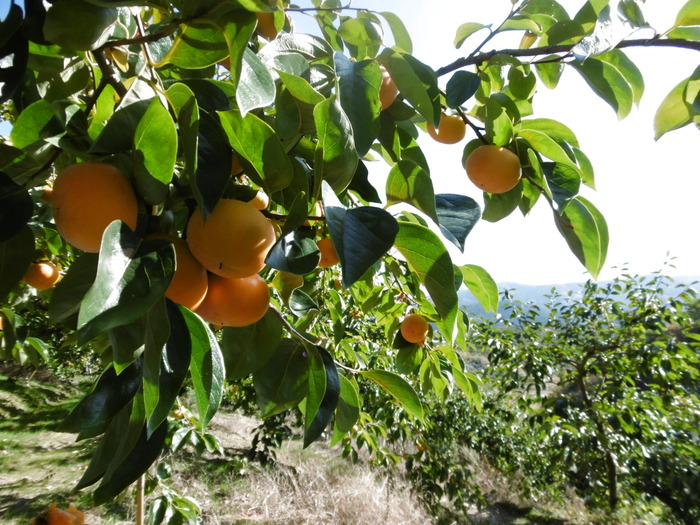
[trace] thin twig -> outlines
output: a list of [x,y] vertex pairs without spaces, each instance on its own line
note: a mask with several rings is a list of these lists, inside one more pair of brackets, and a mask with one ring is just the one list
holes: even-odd
[[[504,54],[516,57],[535,57],[562,53],[566,54],[558,59],[563,60],[572,50],[576,44],[569,44],[567,45],[560,45],[544,46],[526,49],[499,49],[481,53],[473,54],[469,56],[460,58],[449,64],[440,68],[436,72],[437,76],[441,76],[470,65],[479,65],[497,55]],[[637,39],[623,40],[614,47],[620,49],[632,47],[672,47],[700,51],[700,41],[692,41],[684,39],[661,39],[655,37],[648,39]]]

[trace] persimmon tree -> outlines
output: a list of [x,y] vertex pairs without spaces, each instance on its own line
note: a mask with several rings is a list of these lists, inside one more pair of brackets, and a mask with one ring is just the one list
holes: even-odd
[[[0,13],[0,103],[12,130],[0,143],[0,293],[4,322],[2,358],[36,361],[51,355],[51,347],[27,331],[18,306],[39,296],[49,323],[62,334],[52,345],[73,345],[99,356],[105,371],[63,424],[63,430],[101,441],[78,487],[94,486],[98,503],[117,496],[157,460],[168,438],[168,417],[182,392],[191,392],[197,411],[197,430],[202,436],[219,406],[226,383],[252,379],[262,417],[292,409],[301,411],[306,446],[329,429],[337,442],[373,408],[362,403],[360,386],[370,383],[386,391],[418,424],[426,419],[420,395],[446,396],[457,390],[477,401],[479,379],[465,371],[459,352],[466,349],[467,313],[459,309],[457,289],[467,286],[489,311],[497,309],[498,289],[485,268],[453,264],[446,243],[463,250],[467,235],[482,220],[497,221],[518,210],[525,215],[536,205],[551,207],[555,226],[578,259],[595,278],[604,264],[609,239],[604,217],[579,189],[596,185],[593,168],[569,126],[533,114],[533,99],[556,87],[565,70],[574,70],[623,119],[645,91],[642,73],[623,51],[628,47],[674,46],[700,50],[700,0],[690,0],[679,12],[674,26],[643,40],[628,38],[634,29],[647,27],[640,2],[591,0],[570,14],[555,1],[514,0],[504,21],[490,26],[465,21],[454,38],[465,57],[450,64],[430,64],[413,54],[411,37],[397,15],[329,0],[300,7],[283,0],[58,0],[50,4],[28,0],[22,6],[13,2]],[[275,228],[275,241],[259,274],[270,286],[270,308],[254,324],[215,330],[197,313],[164,297],[177,269],[175,248],[166,235],[185,237],[193,213],[206,223],[222,199],[251,201],[263,190],[262,214]],[[85,162],[105,163],[121,169],[138,199],[138,218],[135,228],[118,219],[105,227],[98,253],[83,252],[59,236],[48,194],[53,180],[68,167]],[[463,158],[483,144],[505,149],[518,158],[521,179],[504,193],[483,193],[483,203],[460,193],[434,194],[430,164],[416,140],[423,133],[441,134],[440,120],[458,118],[467,130]],[[657,136],[697,121],[698,71],[690,71],[662,103],[654,124]],[[64,277],[53,289],[38,292],[21,281],[31,263],[45,259],[57,265]],[[409,343],[399,334],[400,321],[408,314],[419,314],[431,322],[425,342]],[[340,264],[320,264],[319,239],[330,238]],[[316,34],[294,32],[294,19],[302,14],[318,21]],[[490,49],[494,36],[513,34],[513,48]],[[368,163],[380,164],[387,175],[383,189],[370,174]],[[455,179],[463,180],[465,166],[455,166]],[[390,97],[381,89],[392,82],[396,89]]]

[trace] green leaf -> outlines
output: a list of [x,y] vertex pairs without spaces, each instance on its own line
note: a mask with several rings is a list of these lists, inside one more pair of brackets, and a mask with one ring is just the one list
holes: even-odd
[[134,136],[134,147],[136,154],[142,156],[144,165],[150,175],[162,184],[167,186],[172,181],[177,153],[177,133],[175,124],[169,112],[163,105],[160,99],[156,97],[151,102],[136,128]]
[[346,433],[350,431],[359,419],[360,413],[361,401],[358,387],[356,382],[350,380],[343,375],[338,376],[340,387],[339,400],[336,408],[334,430],[330,446],[334,446]]
[[173,108],[177,118],[177,126],[180,133],[180,137],[184,166],[183,173],[189,180],[194,180],[197,169],[197,162],[199,118],[199,109],[194,93],[186,84],[180,83],[176,83],[169,87],[164,94]]
[[465,240],[473,228],[481,217],[481,210],[477,202],[473,199],[466,196],[454,194],[439,194],[435,196],[436,209],[439,220],[440,229],[444,237],[464,251]]
[[404,98],[428,121],[437,126],[441,115],[440,102],[440,95],[437,85],[437,78],[433,70],[408,54],[400,53],[393,49],[385,48],[378,57],[379,62],[386,68]]
[[494,194],[484,193],[484,208],[482,214],[482,219],[491,222],[497,222],[508,216],[517,208],[521,201],[523,194],[523,183],[521,179],[515,187],[507,192],[499,194]]
[[83,253],[72,262],[67,272],[54,288],[49,305],[49,320],[53,325],[64,320],[79,311],[83,299],[95,280],[98,265],[99,255],[95,253]]
[[510,143],[513,137],[513,126],[511,118],[503,106],[493,98],[490,98],[485,101],[485,111],[484,120],[486,131],[486,137],[490,143],[499,146],[504,146]]
[[293,180],[293,167],[284,147],[272,128],[262,120],[252,113],[248,113],[244,118],[238,110],[233,110],[218,113],[224,130],[231,145],[239,156],[249,163],[252,169],[246,172],[255,182],[263,187],[268,194],[284,189]]
[[691,107],[685,100],[685,94],[689,79],[685,79],[676,85],[664,99],[657,110],[654,120],[655,141],[670,131],[681,128],[693,121],[694,113]]
[[394,39],[395,44],[402,52],[411,53],[413,52],[412,40],[408,31],[401,19],[393,13],[389,12],[379,12],[378,14],[382,16],[388,23]]
[[382,44],[383,36],[383,32],[380,24],[371,19],[357,17],[359,18],[347,18],[341,23],[338,29],[338,35],[346,42],[354,46],[377,46]]
[[471,264],[468,264],[460,267],[464,282],[470,291],[479,301],[485,311],[496,313],[498,312],[499,297],[497,284],[486,270],[479,266]]
[[392,396],[406,409],[408,413],[420,421],[423,421],[424,415],[423,408],[419,398],[415,391],[407,381],[397,374],[384,370],[369,370],[360,372],[362,376],[370,379]]
[[625,118],[631,111],[634,100],[634,91],[626,79],[615,66],[599,58],[588,58],[584,63],[571,63],[571,66],[579,72],[594,92],[614,109],[619,119]]
[[437,223],[438,219],[435,204],[435,196],[432,181],[429,174],[418,165],[408,160],[401,160],[390,169],[386,185],[387,206],[402,202],[411,204],[431,218]]
[[558,229],[567,242],[571,250],[592,276],[597,277],[605,262],[609,240],[607,224],[601,213],[588,201],[582,197],[577,197],[571,201],[562,214],[554,214],[555,222]]
[[114,367],[110,365],[103,371],[91,392],[82,399],[71,411],[59,427],[62,432],[80,433],[80,439],[93,437],[105,431],[111,420],[126,406],[131,402],[141,385],[142,379],[143,359],[137,359],[118,375]]
[[297,405],[307,394],[308,382],[309,359],[304,345],[290,339],[283,339],[272,358],[262,367],[253,373],[254,388],[256,392],[258,405],[261,409],[263,417],[267,417]]
[[[552,63],[541,63],[535,64],[535,69],[541,80],[546,87],[550,89],[556,88],[564,70],[564,65],[559,62],[554,62]],[[545,60],[548,58],[557,58],[553,55],[542,59]]]
[[341,264],[343,275],[343,286],[348,287],[361,278],[364,273],[383,256],[387,253],[393,244],[398,230],[398,223],[389,213],[382,209],[368,206],[354,208],[347,210],[335,200],[332,192],[326,184],[324,194],[324,205],[330,234]]
[[27,107],[19,114],[10,131],[10,138],[14,146],[18,148],[24,148],[47,138],[64,134],[66,130],[57,122],[52,104],[44,99],[40,99]]
[[242,67],[239,81],[237,85],[236,94],[236,101],[243,117],[251,110],[268,106],[274,102],[276,90],[275,84],[271,73],[257,55],[246,47],[243,57]]
[[557,162],[570,166],[577,171],[578,169],[573,152],[567,147],[566,149],[550,135],[542,131],[534,129],[522,129],[517,132],[518,136],[526,140],[533,149],[542,155]]
[[451,108],[456,108],[460,106],[475,95],[481,83],[481,77],[475,73],[468,71],[457,71],[449,79],[446,86],[446,105]]
[[[419,224],[404,222],[400,222],[398,234],[394,245],[406,259],[411,269],[418,277],[420,281],[426,288],[435,305],[437,312],[451,331],[455,323],[458,307],[458,299],[455,287],[455,281],[453,265],[449,254],[437,235],[427,228]],[[446,337],[451,340],[452,334],[447,333]]]
[[[190,365],[192,350],[192,344],[188,326],[182,313],[178,306],[170,300],[165,301],[167,319],[161,329],[170,328],[165,334],[155,332],[153,323],[149,323],[146,339],[145,352],[146,360],[149,356],[149,352],[153,351],[157,358],[159,369],[157,383],[153,375],[149,376],[144,368],[144,395],[147,423],[147,430],[149,438],[164,421],[165,422],[185,381]],[[157,389],[157,403],[153,404],[147,400],[149,381],[152,388],[151,395]],[[163,346],[159,344],[164,334],[167,338]],[[149,321],[154,318],[150,315]]]
[[224,361],[227,380],[236,381],[246,377],[260,368],[269,360],[276,350],[282,338],[283,332],[282,325],[272,310],[268,310],[264,317],[258,322],[250,326],[241,328],[224,327],[221,343],[221,350]]
[[318,185],[321,181],[327,181],[338,195],[345,190],[351,181],[356,169],[358,161],[358,153],[355,148],[355,144],[351,122],[342,108],[337,95],[335,95],[315,106],[313,113],[318,137],[315,153],[315,179]]
[[190,371],[199,414],[200,431],[204,432],[209,422],[217,411],[223,397],[225,378],[224,360],[216,338],[207,324],[203,322],[201,318],[184,307],[179,307],[190,335],[192,353],[191,351]]
[[81,345],[108,329],[135,321],[147,311],[162,297],[170,282],[175,268],[175,254],[171,243],[159,240],[142,241],[141,237],[132,232],[129,227],[120,221],[114,221],[106,229],[103,236],[95,282],[88,291],[81,305],[78,320],[78,340]]
[[687,26],[693,26],[700,25],[700,0],[688,0],[678,12],[675,20],[674,27]]
[[479,23],[470,22],[464,23],[458,27],[454,40],[454,44],[455,48],[460,48],[466,39],[473,34],[483,29],[489,27]]
[[338,94],[340,103],[351,124],[358,156],[366,155],[379,132],[379,115],[380,111],[379,92],[382,80],[381,71],[374,60],[364,60],[359,62],[351,61],[341,53],[335,53],[335,66],[338,79]]
[[600,59],[615,67],[622,75],[631,88],[633,93],[633,100],[635,104],[639,104],[643,95],[645,86],[643,76],[641,72],[634,62],[628,58],[626,54],[621,49],[614,49],[596,58]]
[[[309,392],[307,396],[305,432],[304,437],[304,447],[308,447],[312,442],[319,438],[332,419],[339,401],[341,385],[338,372],[332,357],[324,347],[316,346],[316,350],[321,366],[318,376],[318,380],[311,380],[313,373],[309,373]],[[323,391],[321,398],[317,400],[312,398],[318,396]],[[321,376],[323,376],[323,389],[321,389]],[[315,395],[312,397],[312,390],[315,390]],[[315,367],[317,360],[312,360]]]
[[578,195],[581,183],[581,177],[578,171],[573,169],[569,166],[558,163],[542,163],[543,172],[558,212],[562,212],[571,200]]
[[519,123],[519,129],[524,130],[532,130],[541,132],[558,142],[564,142],[575,147],[579,146],[578,140],[572,130],[565,125],[555,120],[547,118],[535,118],[523,120]]
[[278,75],[289,91],[294,98],[299,101],[314,106],[326,99],[324,96],[314,89],[306,79],[283,71],[277,70]]
[[51,5],[46,14],[46,18],[43,25],[43,36],[49,41],[64,48],[71,50],[92,50],[103,44],[109,37],[118,18],[118,10],[114,8],[107,8],[96,6],[82,0],[62,0]]
[[465,373],[460,369],[453,366],[451,370],[456,384],[465,395],[470,403],[480,412],[482,411],[482,398],[479,387],[481,383],[477,376],[471,373]]

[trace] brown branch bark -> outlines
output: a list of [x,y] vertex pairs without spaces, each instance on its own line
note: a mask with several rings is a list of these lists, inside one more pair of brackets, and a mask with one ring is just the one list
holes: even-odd
[[[562,53],[561,61],[572,50],[575,44],[557,45],[547,46],[525,49],[502,49],[479,53],[465,57],[460,58],[449,64],[436,70],[437,75],[441,76],[470,65],[479,65],[496,55],[503,54],[509,55],[515,57],[530,57],[545,56]],[[694,41],[683,39],[676,39],[672,38],[662,39],[657,37],[649,39],[633,39],[621,41],[615,48],[619,49],[633,47],[670,47],[700,51],[700,41]]]

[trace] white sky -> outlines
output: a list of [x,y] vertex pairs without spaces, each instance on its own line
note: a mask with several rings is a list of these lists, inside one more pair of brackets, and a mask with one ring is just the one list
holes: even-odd
[[[698,158],[700,132],[691,126],[668,134],[657,142],[653,141],[653,117],[660,102],[677,83],[691,74],[700,61],[698,52],[668,49],[637,49],[626,51],[640,68],[645,78],[646,90],[639,109],[620,122],[611,108],[594,94],[575,71],[567,69],[558,88],[552,91],[541,86],[535,98],[535,116],[557,119],[572,128],[595,167],[597,190],[582,193],[605,215],[611,233],[607,262],[599,278],[606,279],[618,275],[621,266],[638,273],[648,273],[661,268],[669,253],[675,259],[675,275],[700,275],[700,245],[697,234],[700,223],[700,165]],[[480,221],[468,237],[464,254],[453,254],[454,262],[478,264],[487,269],[496,281],[542,284],[587,280],[589,276],[569,249],[555,227],[549,207],[541,201],[526,219],[517,210],[508,218],[495,224]],[[402,0],[357,0],[351,5],[396,13],[405,23],[413,39],[415,56],[436,69],[465,54],[483,37],[483,32],[473,36],[458,50],[454,50],[453,41],[457,27],[464,22],[499,23],[510,10],[511,0]],[[441,145],[426,136],[419,140],[430,165],[436,193],[462,193],[482,202],[481,193],[469,182],[461,164],[462,147],[473,137],[469,136],[460,146]],[[685,0],[648,0],[643,9],[652,26],[662,31],[670,27]],[[559,0],[572,16],[584,2],[580,0]],[[518,46],[519,32],[516,41],[501,45]],[[297,31],[307,26],[303,22],[297,24]],[[300,15],[294,15],[295,21],[301,22]]]
[[[555,118],[573,129],[595,168],[597,191],[583,193],[605,214],[610,232],[610,245],[606,264],[600,279],[617,276],[619,267],[628,267],[632,272],[647,273],[660,269],[668,253],[675,258],[676,275],[700,275],[700,243],[697,236],[700,223],[700,164],[698,160],[700,132],[692,127],[669,133],[657,142],[653,140],[653,117],[660,102],[673,86],[691,74],[700,61],[700,53],[669,49],[637,49],[626,51],[644,73],[646,91],[639,108],[620,123],[610,107],[591,92],[576,72],[566,71],[558,88],[552,92],[541,86],[535,98],[535,117]],[[586,280],[588,276],[557,231],[546,203],[540,202],[526,219],[516,211],[508,218],[495,224],[480,221],[468,238],[464,254],[452,253],[456,263],[478,264],[487,269],[496,281],[543,284]],[[356,0],[352,6],[393,12],[401,16],[413,39],[415,56],[436,69],[467,53],[483,34],[473,35],[459,51],[452,46],[456,29],[463,22],[499,23],[510,9],[510,0]],[[453,146],[438,144],[426,136],[419,140],[430,163],[436,193],[464,193],[482,202],[481,194],[468,180],[461,165],[462,144]],[[669,27],[684,0],[648,0],[642,8],[653,26],[662,31]],[[309,31],[308,17],[294,13],[297,31]],[[572,15],[584,0],[562,0],[563,4]],[[301,6],[312,5],[307,0]]]

